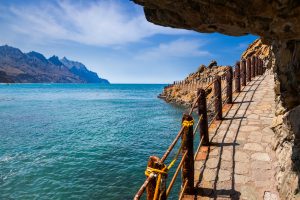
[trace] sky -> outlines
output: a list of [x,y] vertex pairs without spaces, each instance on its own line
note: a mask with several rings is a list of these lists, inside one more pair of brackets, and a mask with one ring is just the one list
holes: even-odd
[[252,35],[237,37],[222,35],[217,33],[209,34],[199,33],[192,31],[158,26],[148,22],[145,18],[142,7],[128,0],[25,0],[0,0],[0,45],[8,45],[18,48],[24,52],[37,51],[48,57],[55,55],[82,62],[91,70],[97,72],[100,77],[108,79],[111,83],[168,83],[185,78],[190,73],[196,71],[201,64],[208,65],[211,60],[216,60],[219,65],[232,65],[239,59],[241,54],[257,37]]

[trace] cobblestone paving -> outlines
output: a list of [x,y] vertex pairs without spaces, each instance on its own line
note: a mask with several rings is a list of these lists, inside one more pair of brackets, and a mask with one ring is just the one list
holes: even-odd
[[[270,128],[272,121],[275,107],[273,86],[274,82],[273,75],[265,75],[256,78],[245,86],[240,93],[236,96],[231,108],[225,113],[222,121],[214,123],[210,130],[211,147],[207,148],[203,147],[196,157],[195,164],[195,184],[197,189],[195,196],[185,196],[184,199],[242,199],[253,200],[257,199],[272,200],[279,200],[278,194],[276,190],[274,171],[275,173],[276,160],[275,155],[270,146],[271,141],[274,133]],[[200,156],[200,154],[206,154],[207,156]]]

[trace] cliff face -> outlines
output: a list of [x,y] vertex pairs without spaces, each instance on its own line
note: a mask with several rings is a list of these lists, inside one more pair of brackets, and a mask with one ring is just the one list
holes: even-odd
[[260,58],[266,61],[270,60],[273,54],[272,53],[271,46],[267,45],[262,43],[261,39],[256,39],[253,43],[249,45],[247,49],[242,53],[241,58],[243,58],[245,59],[254,55],[255,56]]
[[278,187],[282,199],[293,199],[300,198],[299,179],[300,166],[299,162],[300,156],[300,136],[299,117],[300,93],[300,1],[296,0],[276,1],[265,1],[261,0],[245,1],[235,0],[231,1],[209,0],[190,0],[186,1],[178,0],[133,0],[137,3],[144,6],[144,10],[147,20],[159,25],[194,30],[200,32],[217,32],[234,36],[240,36],[250,33],[255,35],[259,35],[262,39],[262,43],[270,45],[274,56],[270,63],[273,69],[275,79],[276,107],[276,117],[273,124],[275,133],[274,148],[280,161],[277,173]]
[[[31,52],[26,54],[22,52],[18,49],[6,45],[4,46],[0,46],[0,82],[11,83],[45,83],[43,82],[52,83],[109,83],[107,80],[99,78],[97,74],[88,70],[84,65],[80,63],[83,66],[75,71],[73,70],[72,66],[66,66],[57,56],[53,56],[48,59],[41,54],[37,52]],[[69,62],[77,63],[78,62],[70,61]]]

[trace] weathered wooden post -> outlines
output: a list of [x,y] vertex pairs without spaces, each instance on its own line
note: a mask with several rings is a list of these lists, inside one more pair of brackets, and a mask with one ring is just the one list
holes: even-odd
[[[159,158],[155,156],[150,156],[148,161],[147,168],[146,172],[148,172],[147,176],[154,176],[149,182],[146,189],[147,195],[147,200],[153,200],[155,197],[155,190],[158,186],[158,191],[156,195],[156,198],[157,200],[160,195],[162,197],[160,198],[166,200],[166,182],[165,180],[167,175],[166,174],[162,174],[160,179],[157,173],[155,173],[151,174],[151,170],[154,169],[162,170],[163,169],[165,165],[162,163],[161,163]],[[165,185],[160,185],[163,184]]]
[[262,63],[262,59],[259,59],[260,73],[261,76],[263,73],[263,69],[262,68],[263,64]]
[[202,89],[198,89],[197,95],[199,96],[198,103],[198,114],[200,118],[199,126],[200,138],[203,137],[203,145],[208,146],[209,144],[208,126],[207,111],[206,94],[205,90],[201,88]]
[[221,120],[222,118],[222,98],[221,89],[222,91],[221,86],[221,77],[218,75],[215,76],[214,87],[214,91],[215,101],[214,103],[216,115],[216,120]]
[[262,67],[263,63],[262,65],[262,59],[259,59],[259,74],[262,75],[263,73]]
[[257,57],[257,75],[260,75],[260,59],[261,58]]
[[184,194],[193,194],[194,192],[194,165],[193,144],[193,125],[194,121],[192,116],[187,114],[184,114],[182,120],[182,126],[184,127],[182,137],[182,155],[184,155],[187,151],[187,154],[183,162],[182,169],[182,175],[181,173],[182,179],[182,189],[186,179],[188,181]]
[[251,78],[254,78],[255,76],[255,60],[253,55],[251,58]]
[[262,58],[261,63],[262,75],[263,75],[265,71],[264,64],[264,60]]
[[264,74],[266,70],[266,67],[268,66],[265,66],[264,61],[262,58],[262,74]]
[[240,92],[241,88],[240,85],[241,87],[240,80],[240,63],[238,62],[236,62],[235,69],[235,88],[236,86],[235,90],[236,92]]
[[247,81],[250,82],[251,80],[251,59],[249,58],[247,58],[246,63],[246,69],[247,67],[246,71],[247,69],[246,75],[247,73]]
[[254,57],[254,77],[258,76],[257,75],[257,64],[256,59],[257,59],[255,55]]
[[256,61],[256,57],[254,56],[252,57],[253,65],[253,77],[256,77],[257,76],[256,72],[257,70],[257,66],[256,63],[257,65]]
[[229,69],[228,70],[226,76],[226,84],[227,82],[226,94],[227,102],[225,103],[231,104],[232,102],[232,86],[233,76],[233,72],[232,67],[228,66]]
[[246,63],[245,59],[243,59],[240,61],[241,73],[241,82],[242,86],[246,86]]
[[259,74],[259,58],[257,57],[255,57],[255,67],[256,65],[255,71],[255,75],[258,76]]

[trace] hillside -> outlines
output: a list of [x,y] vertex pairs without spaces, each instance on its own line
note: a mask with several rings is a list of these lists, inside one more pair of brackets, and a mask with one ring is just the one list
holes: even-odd
[[53,56],[48,59],[40,53],[32,51],[33,52],[25,53],[16,48],[5,45],[6,46],[0,46],[0,82],[5,83],[103,83],[108,84],[109,82],[105,79],[99,78],[97,74],[87,69],[87,67],[81,63],[69,60],[65,57],[60,60],[57,56]]

